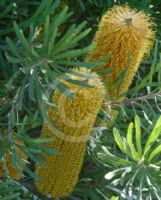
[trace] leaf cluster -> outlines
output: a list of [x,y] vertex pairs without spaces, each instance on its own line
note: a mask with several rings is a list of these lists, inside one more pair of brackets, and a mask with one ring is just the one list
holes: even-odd
[[[72,70],[75,67],[79,68],[84,67],[91,69],[103,64],[103,59],[94,63],[83,62],[85,56],[94,46],[90,45],[98,24],[98,22],[105,11],[115,5],[127,3],[140,10],[150,13],[158,25],[158,34],[161,29],[160,24],[160,19],[161,15],[159,11],[160,2],[156,0],[140,0],[142,1],[131,0],[127,1],[123,0],[118,1],[110,0],[80,0],[76,1],[66,0],[46,0],[22,1],[16,0],[14,1],[0,1],[0,8],[0,89],[0,161],[5,169],[6,177],[0,181],[0,198],[4,200],[11,199],[48,199],[35,192],[33,180],[39,178],[34,172],[34,163],[43,165],[44,158],[43,157],[44,153],[53,154],[59,154],[57,150],[48,148],[46,143],[53,141],[55,138],[39,138],[46,110],[49,106],[56,107],[51,101],[52,92],[56,89],[72,99],[74,95],[64,83],[64,80],[84,87],[90,87],[86,82],[72,80],[71,75],[78,76],[88,79],[89,75],[85,74],[81,74]],[[103,199],[107,200],[130,199],[146,199],[160,198],[160,178],[161,174],[160,169],[160,133],[161,93],[160,93],[161,81],[160,34],[152,51],[151,56],[148,61],[144,61],[141,66],[130,89],[126,95],[128,98],[121,102],[105,103],[110,109],[115,109],[119,111],[119,115],[117,119],[113,119],[102,110],[99,116],[101,120],[108,119],[111,121],[111,126],[107,127],[100,126],[93,129],[93,133],[90,139],[84,165],[76,188],[72,195],[64,199],[79,200],[98,200]],[[11,163],[17,171],[21,174],[22,180],[18,181],[12,180],[7,166],[6,151],[12,156]],[[28,159],[24,159],[17,153],[17,149],[28,157]],[[124,76],[119,76],[118,81],[122,80]],[[135,123],[130,123],[134,118],[136,114]],[[133,127],[135,127],[135,135],[133,132]],[[20,170],[22,166],[24,171]],[[30,188],[34,187],[34,191]]]

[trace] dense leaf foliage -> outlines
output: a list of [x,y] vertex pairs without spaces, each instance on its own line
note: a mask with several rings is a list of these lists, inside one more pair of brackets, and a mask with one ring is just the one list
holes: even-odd
[[[104,106],[119,110],[119,114],[118,118],[114,120],[102,110],[99,114],[99,118],[103,120],[107,118],[111,121],[111,125],[107,127],[102,126],[94,127],[87,150],[85,162],[76,188],[72,195],[64,199],[77,200],[98,200],[103,199],[107,200],[128,199],[161,199],[160,165],[161,151],[160,140],[161,91],[160,93],[161,82],[160,37],[161,25],[160,27],[161,14],[159,10],[161,3],[156,0],[131,0],[127,1],[123,0],[80,0],[76,1],[66,0],[44,0],[22,1],[16,0],[12,1],[8,0],[4,0],[0,2],[0,64],[0,178],[4,172],[6,176],[0,179],[0,197],[2,200],[31,199],[37,199],[44,200],[49,198],[37,193],[34,184],[34,180],[39,178],[34,171],[34,163],[38,163],[43,166],[43,160],[42,153],[54,154],[59,154],[59,151],[46,147],[45,143],[52,141],[55,138],[39,138],[43,121],[46,115],[44,107],[51,106],[56,106],[50,101],[51,91],[57,89],[66,96],[73,99],[73,94],[65,84],[59,80],[64,80],[87,88],[89,84],[79,81],[72,81],[71,74],[89,79],[89,75],[85,74],[80,74],[72,70],[73,67],[84,67],[93,69],[103,63],[105,58],[97,62],[91,63],[83,61],[86,54],[94,47],[91,43],[94,34],[97,28],[98,22],[105,11],[115,5],[128,3],[132,7],[150,13],[158,25],[157,30],[158,36],[151,54],[150,58],[142,63],[140,68],[130,89],[127,93],[127,99],[120,102],[105,102]],[[10,161],[21,177],[20,181],[13,180],[11,171],[8,168],[7,161],[7,154],[10,154]],[[133,133],[133,125],[135,128],[135,137]],[[131,123],[135,118],[135,124]],[[19,155],[24,154],[25,158]]]

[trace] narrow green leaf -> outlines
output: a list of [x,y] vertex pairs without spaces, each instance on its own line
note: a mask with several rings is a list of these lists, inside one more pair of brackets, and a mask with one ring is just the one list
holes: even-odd
[[34,102],[36,102],[35,95],[35,83],[34,85],[35,81],[35,70],[32,74],[31,78],[29,80],[29,84],[28,91],[29,99]]
[[152,145],[157,139],[161,133],[161,116],[160,116],[157,121],[149,137],[147,142],[146,143],[144,150],[144,155],[147,153]]
[[[77,34],[81,34],[81,32],[85,26],[86,26],[87,22],[82,22],[79,26],[75,27],[77,26],[75,24],[71,26],[67,32],[62,38],[56,45],[56,47],[55,45],[56,49],[60,49],[60,47],[63,48],[68,45],[70,45],[70,44],[73,40],[75,38],[79,35]],[[54,54],[57,54],[57,51],[55,51]]]
[[133,145],[132,140],[132,133],[133,129],[133,125],[132,121],[129,125],[127,133],[127,141],[130,147]]
[[19,155],[20,154],[15,154],[15,157],[17,161],[22,167],[27,174],[28,172],[28,176],[29,174],[33,179],[37,180],[41,178],[40,177],[30,170],[26,165],[22,159]]
[[12,41],[11,42],[10,38],[6,37],[6,41],[10,49],[15,56],[20,57],[20,55],[16,47]]
[[[42,157],[38,156],[38,154],[42,153],[40,150],[32,148],[25,147],[21,145],[15,145],[18,146],[19,150],[24,153],[24,154],[28,156],[28,158],[29,158],[36,163],[42,164],[43,162],[43,161]],[[36,154],[36,155],[33,154],[37,153]]]
[[76,29],[76,25],[74,24],[70,26],[70,28],[65,32],[67,33],[64,33],[58,42],[54,45],[52,51],[54,56],[55,54],[55,52],[58,47],[62,45],[60,44],[63,44],[66,39],[71,37],[71,34],[73,38],[74,36],[72,34],[75,30]]
[[140,120],[138,116],[136,116],[135,119],[135,129],[136,135],[135,133],[136,139],[136,143],[137,149],[139,153],[140,157],[142,155],[142,151],[141,140],[141,133]]
[[57,26],[59,26],[61,24],[71,16],[73,14],[71,12],[67,14],[68,8],[66,5],[57,16],[56,20],[55,18],[52,25]]
[[112,84],[111,86],[110,84],[110,87],[118,89],[125,77],[126,73],[128,69],[128,67],[125,67],[120,73],[119,75]]
[[54,8],[53,12],[51,11],[52,5],[52,1],[50,0],[50,2],[46,5],[45,9],[41,12],[39,16],[36,20],[35,22],[37,26],[38,27],[42,27],[42,26],[44,23],[46,19],[46,16],[48,16],[56,10]]
[[111,157],[113,156],[106,155],[102,153],[97,153],[97,157],[106,163],[106,164],[111,166],[112,165],[116,167],[124,166],[124,164],[121,160],[121,163],[120,160],[116,160],[118,159]]
[[6,197],[2,197],[1,200],[10,200],[14,199],[14,200],[18,198],[20,195],[20,193],[16,192],[17,193],[7,195]]
[[5,174],[6,177],[9,177],[10,175],[7,164],[6,154],[1,158],[3,166],[3,167]]
[[139,155],[134,146],[133,143],[132,138],[133,140],[133,134],[132,136],[133,128],[133,123],[131,122],[128,128],[127,135],[127,141],[131,151],[132,156],[135,161],[139,161]]
[[105,154],[101,153],[103,154],[100,153],[99,152],[98,157],[103,158],[103,160],[110,164],[111,161],[111,164],[119,166],[124,166],[131,165],[131,162],[116,156],[111,154],[107,149],[107,148],[103,146],[102,149]]
[[28,137],[24,137],[24,141],[28,142],[29,143],[36,143],[40,144],[41,143],[50,143],[54,141],[54,137],[49,137],[41,138],[43,137],[39,138],[34,138]]
[[88,52],[92,49],[93,49],[93,45],[91,45],[83,49],[70,50],[68,51],[57,55],[56,58],[57,59],[67,58],[67,59],[80,56]]
[[161,145],[160,145],[154,149],[150,154],[148,160],[151,161],[155,156],[161,152]]
[[57,155],[61,153],[57,150],[52,148],[49,148],[40,144],[35,143],[34,145],[36,146],[34,147],[39,149],[44,153],[46,153],[52,155]]
[[44,29],[44,36],[43,49],[44,55],[46,53],[47,49],[47,48],[49,44],[48,41],[49,43],[49,21],[50,19],[48,15],[47,17]]
[[52,28],[52,33],[49,37],[49,42],[48,53],[48,57],[51,57],[53,47],[55,46],[55,40],[57,36],[58,30],[57,26],[56,28],[55,26],[53,30]]
[[64,84],[62,84],[61,82],[56,86],[57,88],[63,95],[72,99],[74,98],[74,94],[72,90],[70,90],[70,88]]
[[23,30],[20,30],[17,24],[16,23],[16,22],[13,23],[14,29],[15,31],[17,36],[24,48],[24,50],[27,50],[25,51],[29,54],[28,55],[32,56],[31,49],[31,48],[28,43],[22,31]]
[[[105,175],[105,179],[110,180],[115,176],[119,175],[128,170],[125,168],[120,168],[109,172]],[[130,169],[131,169],[131,167],[127,167]]]
[[9,150],[11,153],[12,154],[11,159],[12,165],[17,171],[21,176],[21,178],[25,176],[24,175],[21,168],[18,163],[16,159],[15,154],[17,154],[16,150],[15,149],[13,144],[9,149]]
[[72,33],[72,36],[71,36],[65,40],[62,44],[58,46],[59,45],[55,45],[55,50],[53,52],[53,56],[59,54],[61,54],[59,53],[73,47],[73,45],[77,44],[78,40],[79,41],[87,35],[88,35],[91,30],[92,29],[88,29],[84,31],[80,33],[81,34],[75,36],[75,33]]
[[113,72],[114,69],[111,67],[109,67],[109,68],[101,70],[97,70],[97,73],[100,74],[104,74],[108,75],[108,73]]
[[57,64],[68,66],[72,67],[70,66],[77,67],[83,67],[91,69],[93,69],[98,66],[100,66],[104,64],[104,61],[92,62],[86,62],[74,61],[60,60],[55,61],[57,62]]
[[82,73],[78,72],[80,71],[72,70],[59,66],[59,69],[66,73],[74,75],[78,77],[86,78],[87,79],[94,78],[93,74],[90,74],[86,73],[88,74]]
[[1,19],[7,15],[13,8],[13,6],[14,8],[13,3],[12,3],[6,7],[4,11],[0,14],[0,19]]
[[124,143],[117,129],[115,127],[113,130],[113,134],[116,142],[119,148],[125,153],[126,153],[126,149],[125,148]]
[[11,56],[10,55],[6,53],[5,55],[8,61],[12,63],[20,63],[24,60],[21,58],[19,58]]
[[[76,80],[74,79],[67,79],[69,80],[65,80],[73,84],[84,87],[93,88],[95,87],[90,85],[89,86],[88,82]],[[87,81],[88,81],[88,80],[87,79]]]

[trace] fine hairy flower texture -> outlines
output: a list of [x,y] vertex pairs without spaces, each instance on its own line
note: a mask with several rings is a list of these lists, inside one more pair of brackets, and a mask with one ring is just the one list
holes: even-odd
[[50,195],[53,197],[57,197],[68,196],[73,190],[78,180],[78,177],[83,163],[87,142],[94,124],[97,115],[99,111],[103,101],[105,93],[104,87],[97,75],[84,68],[76,71],[80,73],[92,75],[92,77],[88,79],[72,75],[72,79],[88,83],[91,87],[83,87],[72,83],[66,82],[65,83],[76,96],[72,99],[64,95],[58,91],[55,91],[52,98],[53,103],[58,107],[56,108],[48,108],[48,115],[54,124],[58,131],[54,130],[48,122],[44,122],[42,133],[41,137],[54,136],[55,140],[51,143],[48,144],[48,146],[60,151],[60,155],[48,155],[44,154],[45,160],[44,166],[37,166],[36,172],[41,178],[36,184],[38,191],[45,195]]
[[[106,102],[111,101],[111,98],[115,100],[115,101],[121,99],[118,97],[127,92],[137,71],[142,59],[148,56],[153,45],[155,35],[155,31],[152,28],[156,26],[151,20],[149,16],[142,12],[138,12],[126,5],[124,6],[115,6],[104,14],[99,24],[98,29],[94,38],[93,42],[97,47],[91,51],[86,59],[86,60],[91,61],[96,61],[105,56],[109,56],[109,58],[104,65],[97,68],[96,70],[102,70],[106,69],[111,68],[111,72],[107,75],[108,74],[101,74],[100,76],[107,86],[107,93],[110,97],[106,97]],[[119,76],[125,69],[125,74],[123,80],[120,81],[119,84],[115,84]]]

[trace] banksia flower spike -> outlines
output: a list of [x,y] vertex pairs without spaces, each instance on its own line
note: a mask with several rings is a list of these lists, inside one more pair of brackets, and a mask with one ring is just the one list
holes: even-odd
[[[42,137],[54,136],[55,140],[52,144],[47,144],[51,147],[57,149],[62,153],[59,155],[44,155],[45,159],[44,167],[38,166],[37,165],[36,172],[42,179],[36,182],[37,187],[40,192],[45,195],[50,195],[53,197],[57,197],[68,196],[73,190],[77,182],[80,171],[83,163],[86,146],[89,137],[97,115],[102,104],[104,97],[105,91],[102,83],[96,74],[92,72],[93,77],[87,80],[84,80],[84,78],[73,76],[73,79],[84,81],[87,81],[89,85],[93,86],[92,88],[86,87],[81,87],[68,82],[67,85],[71,90],[75,92],[75,98],[71,99],[65,96],[58,91],[54,92],[53,99],[53,103],[57,105],[57,109],[50,108],[48,111],[48,115],[55,125],[62,133],[62,134],[53,129],[47,122],[43,124]],[[83,68],[77,72],[85,74],[84,73],[88,74],[90,72],[88,70]]]
[[[97,68],[96,70],[105,69],[111,67],[112,71],[107,78],[106,74],[100,76],[104,82],[108,85],[110,89],[107,89],[107,94],[117,101],[119,96],[127,92],[129,87],[131,84],[134,77],[143,58],[148,56],[152,47],[155,35],[155,31],[153,31],[153,27],[156,25],[151,21],[149,16],[142,12],[138,12],[126,5],[124,6],[116,6],[111,9],[105,13],[100,22],[95,36],[93,41],[97,47],[91,51],[86,59],[88,61],[96,61],[105,56],[109,55],[110,57],[108,61],[104,65]],[[117,87],[113,88],[114,83],[121,73],[127,66],[127,70],[123,79]],[[106,101],[111,101],[107,97]]]

